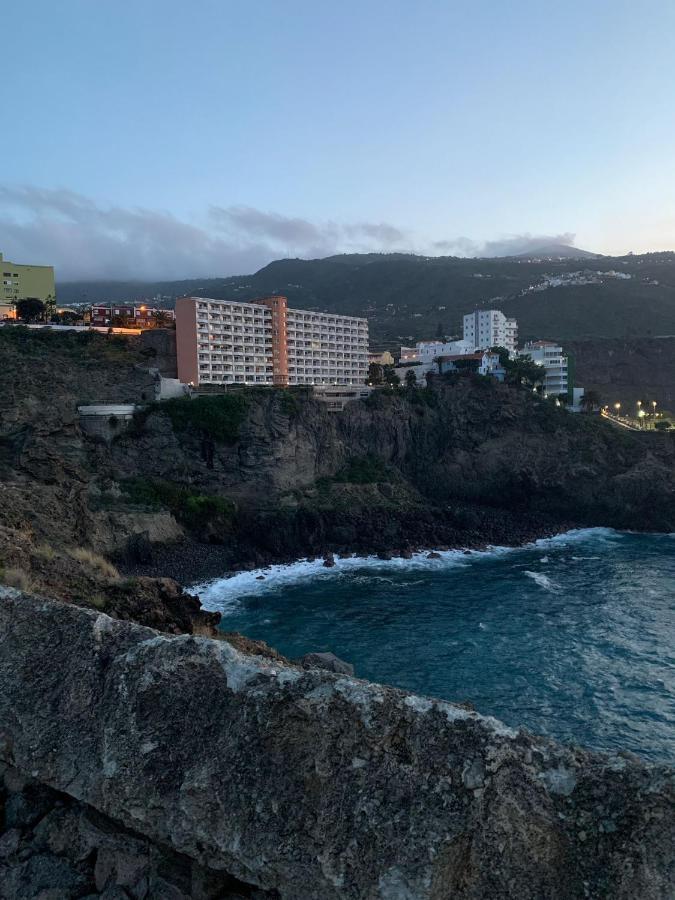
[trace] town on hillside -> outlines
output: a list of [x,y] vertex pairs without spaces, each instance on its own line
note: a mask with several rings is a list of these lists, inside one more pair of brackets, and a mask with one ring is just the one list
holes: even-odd
[[0,254],[3,293],[0,299],[0,325],[75,330],[92,330],[108,334],[137,335],[156,330],[166,332],[161,345],[164,362],[157,389],[157,399],[210,393],[249,386],[307,387],[332,410],[339,411],[350,401],[364,399],[377,389],[425,387],[433,377],[471,374],[527,387],[572,412],[596,412],[619,427],[635,430],[667,430],[670,426],[666,412],[657,408],[657,401],[641,400],[630,410],[618,400],[606,404],[598,392],[575,385],[574,357],[552,340],[528,340],[518,347],[518,322],[498,309],[476,309],[462,316],[462,337],[418,341],[414,346],[401,346],[399,353],[369,348],[368,318],[289,307],[287,298],[280,294],[242,301],[193,296],[176,299],[175,310],[146,304],[116,303],[57,305],[53,267],[9,262]]

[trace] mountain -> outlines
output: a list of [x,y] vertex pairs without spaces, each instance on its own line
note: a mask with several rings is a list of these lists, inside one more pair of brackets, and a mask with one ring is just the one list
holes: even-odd
[[602,258],[601,254],[598,254],[568,245],[559,243],[551,243],[533,247],[527,251],[516,255],[517,258],[525,258],[548,259],[554,260],[561,259],[597,259]]
[[[451,257],[430,257],[402,254],[345,254],[316,260],[284,259],[274,261],[252,275],[148,283],[136,282],[90,282],[58,283],[59,302],[91,302],[133,300],[150,300],[171,307],[179,295],[194,294],[222,299],[247,300],[269,293],[286,293],[292,306],[368,317],[374,346],[391,347],[441,335],[459,335],[463,314],[478,308],[499,308],[518,319],[521,337],[565,340],[593,338],[630,338],[675,334],[675,253],[666,252],[622,257],[520,257],[475,259]],[[575,248],[566,248],[568,252],[588,254]]]

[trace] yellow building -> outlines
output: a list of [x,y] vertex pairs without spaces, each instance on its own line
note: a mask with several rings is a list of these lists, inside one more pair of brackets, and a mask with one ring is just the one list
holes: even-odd
[[48,307],[55,305],[55,290],[54,269],[50,266],[25,265],[10,262],[4,259],[0,252],[0,310],[8,306],[13,308],[18,301],[29,298],[42,300]]

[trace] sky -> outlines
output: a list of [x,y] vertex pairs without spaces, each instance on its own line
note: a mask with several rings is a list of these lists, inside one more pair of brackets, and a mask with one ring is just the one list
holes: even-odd
[[58,279],[123,278],[152,279],[246,274],[281,256],[311,258],[352,251],[407,251],[428,254],[501,255],[554,239],[602,253],[675,249],[675,2],[665,0],[389,0],[58,0],[3,4],[3,134],[0,143],[0,252],[13,261],[56,265]]

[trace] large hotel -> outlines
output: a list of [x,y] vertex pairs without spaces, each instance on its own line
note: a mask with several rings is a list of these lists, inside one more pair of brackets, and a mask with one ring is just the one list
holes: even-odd
[[185,384],[226,383],[289,385],[364,385],[368,369],[368,324],[367,319],[290,309],[285,296],[272,296],[249,302],[226,301],[192,297],[176,300],[177,363],[179,380]]

